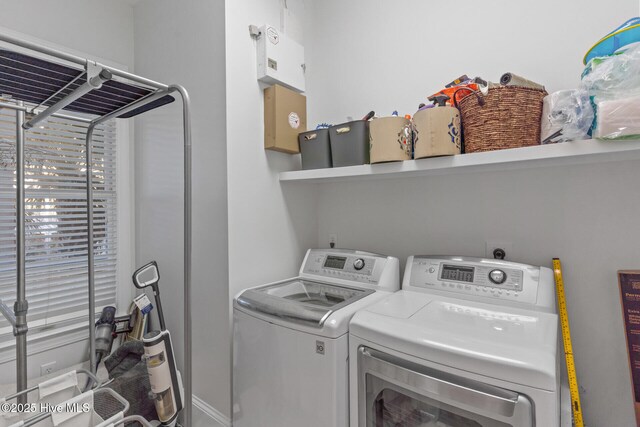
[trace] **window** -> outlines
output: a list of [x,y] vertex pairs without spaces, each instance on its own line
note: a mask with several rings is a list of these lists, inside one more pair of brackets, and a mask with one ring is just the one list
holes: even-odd
[[[55,326],[85,321],[88,307],[87,274],[85,148],[86,124],[61,118],[52,118],[26,132],[25,144],[26,288],[29,305],[28,317],[30,334]],[[116,304],[117,267],[116,125],[111,121],[96,128],[93,139],[94,215],[96,307]],[[11,308],[16,297],[16,233],[15,112],[4,108],[0,113],[0,298]],[[0,346],[14,340],[10,324],[0,315]]]

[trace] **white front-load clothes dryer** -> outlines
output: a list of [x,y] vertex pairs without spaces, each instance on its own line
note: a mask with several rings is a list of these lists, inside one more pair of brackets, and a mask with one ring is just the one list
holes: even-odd
[[309,249],[303,262],[298,277],[245,290],[234,299],[233,330],[233,427],[347,427],[349,422],[348,347],[348,324],[354,313],[398,290],[399,286],[399,263],[397,258],[359,251],[330,249]]
[[401,290],[357,313],[350,323],[350,367],[351,427],[401,426],[406,427],[534,427],[558,427],[561,415],[559,325],[555,305],[554,282],[551,269],[504,261],[452,256],[413,256],[408,259]]

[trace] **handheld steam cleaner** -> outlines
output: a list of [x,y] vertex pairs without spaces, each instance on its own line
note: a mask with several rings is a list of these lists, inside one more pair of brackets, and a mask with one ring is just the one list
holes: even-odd
[[139,289],[152,288],[160,325],[160,330],[152,331],[146,334],[143,339],[144,349],[151,390],[159,420],[161,426],[175,426],[180,412],[184,406],[184,391],[180,373],[177,368],[170,334],[166,327],[158,288],[159,278],[159,272],[157,263],[153,261],[138,269],[133,275],[134,285]]

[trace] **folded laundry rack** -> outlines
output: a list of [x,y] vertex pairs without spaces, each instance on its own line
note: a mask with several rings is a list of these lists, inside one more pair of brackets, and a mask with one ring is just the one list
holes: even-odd
[[[84,58],[21,39],[8,34],[0,33],[0,108],[15,110],[16,117],[16,300],[12,309],[0,301],[0,311],[12,325],[16,342],[17,394],[12,397],[25,404],[27,396],[27,320],[28,304],[25,291],[25,132],[50,117],[58,117],[87,124],[86,141],[86,161],[87,223],[89,319],[90,371],[96,373],[95,337],[94,324],[96,320],[94,258],[92,159],[92,140],[94,127],[111,119],[127,119],[173,102],[177,93],[182,99],[184,166],[184,362],[183,376],[185,394],[184,425],[191,426],[192,378],[191,347],[191,125],[189,96],[185,88],[177,84],[167,85]],[[141,417],[133,416],[95,425],[116,426],[128,421],[136,421],[148,426]],[[109,393],[109,389],[97,388],[91,395]],[[34,425],[26,423],[43,421],[39,419],[21,421],[23,426]]]

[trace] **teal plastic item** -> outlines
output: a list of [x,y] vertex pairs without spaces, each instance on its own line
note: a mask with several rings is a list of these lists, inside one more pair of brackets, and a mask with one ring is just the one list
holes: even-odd
[[610,56],[623,47],[635,43],[640,42],[640,17],[635,17],[630,19],[600,40],[590,49],[588,51],[583,59],[583,64],[587,64],[592,59],[597,57]]

